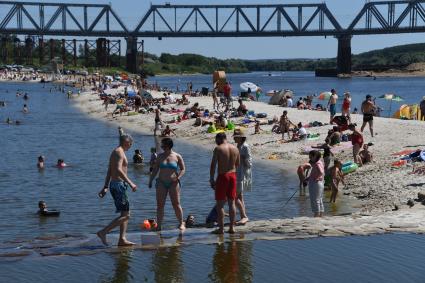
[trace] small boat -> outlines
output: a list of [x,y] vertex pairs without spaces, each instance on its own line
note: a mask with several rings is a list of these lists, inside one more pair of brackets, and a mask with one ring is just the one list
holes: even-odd
[[276,93],[279,93],[281,91],[279,90],[270,90],[266,93],[266,97],[267,96],[271,97],[272,96]]

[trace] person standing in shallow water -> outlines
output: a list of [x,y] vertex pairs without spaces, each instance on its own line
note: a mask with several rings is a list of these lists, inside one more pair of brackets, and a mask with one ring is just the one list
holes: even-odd
[[243,225],[247,223],[249,219],[246,213],[246,209],[243,194],[244,191],[250,191],[252,186],[252,160],[251,151],[248,144],[246,142],[247,137],[242,129],[235,129],[234,134],[234,139],[237,144],[237,147],[239,151],[240,159],[240,164],[237,169],[237,194],[236,205],[240,213],[241,219],[236,223],[239,225]]
[[312,211],[314,213],[314,217],[322,217],[324,213],[323,197],[324,185],[324,166],[321,160],[321,153],[316,150],[312,150],[309,154],[309,162],[311,165],[311,172],[308,178],[308,186],[311,205]]
[[[210,184],[213,190],[215,190],[216,207],[218,215],[218,230],[213,231],[216,234],[224,234],[224,205],[227,199],[229,209],[230,223],[228,232],[232,234],[235,233],[234,227],[236,214],[235,207],[235,201],[237,197],[237,180],[236,169],[239,165],[239,152],[237,148],[227,142],[226,134],[220,133],[216,135],[215,140],[217,145],[214,150],[210,168]],[[218,175],[216,180],[214,180],[216,166],[218,170]]]
[[179,230],[185,230],[185,224],[183,218],[183,210],[180,203],[180,194],[181,186],[180,179],[185,173],[185,165],[182,156],[172,150],[174,144],[171,138],[164,138],[161,142],[161,147],[163,151],[156,159],[153,169],[150,175],[149,184],[149,188],[151,188],[153,180],[159,172],[159,176],[156,180],[157,219],[158,225],[157,229],[159,232],[162,228],[164,213],[164,208],[166,201],[167,195],[169,195],[176,217],[179,222]]
[[127,151],[131,148],[133,141],[132,136],[125,134],[120,137],[120,145],[112,151],[110,158],[106,177],[104,187],[98,194],[100,198],[104,198],[109,188],[114,201],[117,213],[121,215],[114,219],[111,223],[101,230],[97,232],[97,235],[101,240],[104,245],[108,245],[106,239],[106,235],[113,229],[118,226],[120,226],[120,232],[118,244],[120,246],[129,246],[134,244],[126,239],[126,232],[128,223],[130,216],[130,208],[128,196],[128,188],[130,187],[134,193],[138,187],[128,178],[127,174],[128,162],[125,153]]

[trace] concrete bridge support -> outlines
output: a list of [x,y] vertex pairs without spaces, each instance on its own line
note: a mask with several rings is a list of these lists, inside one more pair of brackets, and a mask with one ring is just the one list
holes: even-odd
[[100,67],[107,67],[108,65],[108,53],[109,55],[108,49],[107,42],[106,38],[98,38],[96,41],[96,58],[97,66]]
[[45,43],[44,45],[44,40],[41,36],[38,40],[38,51],[39,63],[40,65],[44,65],[45,62],[44,57],[45,57],[44,53]]
[[338,41],[338,45],[337,64],[337,74],[350,74],[351,72],[352,65],[351,56],[351,40],[352,36],[350,35],[343,35],[337,37]]
[[28,65],[32,65],[33,63],[33,56],[34,42],[32,38],[31,37],[27,37],[25,40],[25,55],[26,59],[25,63]]
[[134,73],[138,73],[138,68],[137,55],[138,49],[137,42],[137,38],[135,37],[129,36],[131,37],[126,38],[127,45],[126,54],[126,68],[129,72]]
[[16,36],[13,40],[13,51],[14,63],[17,64],[22,64],[23,62],[22,54],[21,40],[18,38]]
[[52,39],[50,39],[49,42],[49,57],[50,61],[54,59],[56,54],[55,53],[55,41]]
[[7,64],[8,52],[8,38],[6,37],[2,37],[1,40],[0,46],[0,50],[1,62],[5,64]]

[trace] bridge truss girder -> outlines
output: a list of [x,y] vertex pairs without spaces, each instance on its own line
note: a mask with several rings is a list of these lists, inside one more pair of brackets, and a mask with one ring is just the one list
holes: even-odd
[[0,10],[5,11],[4,17],[0,19],[0,34],[5,35],[9,34],[26,35],[51,36],[134,37],[144,38],[149,37],[257,37],[290,36],[329,36],[402,33],[425,32],[425,0],[399,0],[391,1],[368,2],[346,28],[342,27],[324,3],[316,4],[283,4],[259,5],[151,5],[148,11],[143,16],[134,30],[128,29],[114,11],[110,5],[88,4],[48,3],[4,1],[0,1]]

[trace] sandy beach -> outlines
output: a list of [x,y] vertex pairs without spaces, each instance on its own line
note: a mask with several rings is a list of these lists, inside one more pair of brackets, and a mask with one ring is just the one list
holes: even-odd
[[[338,193],[362,200],[358,213],[367,214],[379,213],[392,210],[396,206],[400,209],[407,208],[406,202],[410,199],[415,199],[425,183],[425,177],[411,174],[413,167],[408,165],[403,167],[391,167],[392,163],[398,159],[391,154],[408,149],[425,148],[424,140],[425,138],[424,123],[419,121],[409,121],[375,117],[374,123],[376,136],[372,138],[367,127],[364,133],[365,143],[374,142],[371,151],[374,156],[374,162],[360,168],[355,172],[346,176],[346,186]],[[261,125],[263,132],[254,135],[254,125],[251,123],[246,130],[253,154],[256,162],[265,162],[267,166],[275,166],[295,172],[298,165],[309,160],[304,149],[322,142],[331,126],[327,126],[307,128],[309,133],[320,134],[320,139],[315,141],[281,142],[281,135],[271,133],[271,125]],[[126,130],[135,131],[148,134],[153,132],[154,122],[154,114],[141,114],[129,116],[125,114],[112,118],[111,113],[115,106],[111,105],[107,113],[97,93],[85,92],[74,99],[74,105],[93,118],[122,127]],[[279,117],[283,110],[287,110],[289,119],[294,123],[302,122],[304,124],[315,121],[325,123],[329,122],[329,113],[324,111],[299,110],[292,108],[284,108],[260,102],[249,101],[245,103],[249,110],[253,110],[257,113],[267,113],[267,118],[271,119],[275,116]],[[195,119],[189,119],[177,124],[171,122],[170,127],[176,131],[178,139],[212,150],[214,146],[213,142],[214,134],[207,133],[207,127],[197,127],[193,126]],[[333,149],[335,157],[345,162],[352,160],[352,150],[349,142],[345,145]],[[212,97],[190,97],[190,105],[197,102],[206,109],[212,109]],[[352,115],[352,121],[360,127],[362,120],[362,115]],[[169,114],[163,113],[161,118],[165,121],[172,121],[176,114]],[[151,91],[153,97],[162,97],[162,92]],[[172,107],[184,109],[188,106],[166,105],[163,108]],[[234,124],[238,124],[243,118],[232,118]],[[106,92],[115,93],[121,90],[113,89]],[[416,206],[423,206],[419,202]]]

